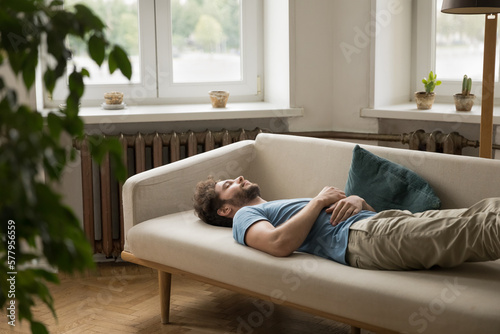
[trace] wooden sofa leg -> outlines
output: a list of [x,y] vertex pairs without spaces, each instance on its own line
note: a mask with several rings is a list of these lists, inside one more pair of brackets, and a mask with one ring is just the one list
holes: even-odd
[[169,273],[158,270],[159,291],[160,297],[161,323],[168,324],[169,322],[169,309],[170,305],[171,285],[171,274]]
[[357,327],[351,326],[351,334],[359,334],[361,333],[361,329]]

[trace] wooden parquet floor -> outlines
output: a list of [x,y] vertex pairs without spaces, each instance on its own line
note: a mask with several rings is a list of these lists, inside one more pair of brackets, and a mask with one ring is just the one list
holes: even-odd
[[[51,333],[78,334],[95,334],[136,333],[145,334],[168,333],[176,334],[189,333],[204,333],[281,334],[308,333],[321,334],[326,333],[333,334],[350,333],[350,326],[277,305],[272,309],[255,298],[245,296],[200,282],[173,275],[170,318],[171,323],[167,325],[161,324],[160,317],[157,276],[157,271],[128,263],[112,262],[99,264],[95,272],[79,277],[60,277],[61,283],[50,287],[54,299],[57,316],[57,321],[45,305],[36,306],[34,318],[45,323]],[[0,333],[12,334],[17,333],[31,333],[27,322],[16,323],[16,327],[8,326],[4,309],[0,314],[3,319],[0,323]]]

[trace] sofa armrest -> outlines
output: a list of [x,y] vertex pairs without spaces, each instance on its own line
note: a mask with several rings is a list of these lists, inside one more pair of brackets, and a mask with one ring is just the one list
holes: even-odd
[[123,200],[124,230],[125,234],[135,225],[152,218],[193,209],[192,200],[195,185],[200,181],[206,179],[208,175],[212,175],[217,179],[233,178],[244,173],[250,163],[254,158],[255,153],[253,140],[245,140],[228,145],[159,167],[137,174],[127,179],[123,187]]

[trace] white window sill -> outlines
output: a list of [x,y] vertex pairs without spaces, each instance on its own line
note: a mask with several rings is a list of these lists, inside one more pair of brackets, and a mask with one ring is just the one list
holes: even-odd
[[[375,108],[363,108],[360,113],[361,117],[377,118],[384,119],[415,120],[449,122],[460,122],[465,123],[480,124],[481,112],[481,105],[474,105],[470,112],[456,112],[454,104],[434,103],[431,110],[418,110],[415,103],[401,104]],[[500,125],[500,107],[494,107],[493,124],[495,125]]]
[[216,120],[244,119],[267,118],[299,117],[303,115],[303,108],[280,107],[266,102],[255,102],[253,103],[228,103],[227,108],[212,108],[211,105],[205,104],[175,105],[158,105],[128,106],[124,109],[120,110],[105,110],[100,107],[84,107],[80,108],[79,115],[85,124],[118,123],[164,122],[173,121],[193,121]]

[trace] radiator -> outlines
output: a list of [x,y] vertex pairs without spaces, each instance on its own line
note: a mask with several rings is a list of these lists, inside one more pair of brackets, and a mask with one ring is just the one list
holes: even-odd
[[[123,249],[124,242],[123,219],[123,212],[121,204],[121,185],[115,180],[110,167],[109,160],[105,159],[101,166],[97,166],[90,157],[87,140],[83,139],[74,143],[75,148],[80,149],[82,178],[83,216],[83,227],[86,235],[92,246],[95,253],[101,253],[108,257],[117,257]],[[121,134],[117,136],[122,146],[129,176],[203,152],[238,141],[248,139],[255,139],[258,133],[265,132],[257,127],[253,130],[244,130],[230,131],[226,130],[197,132],[190,131],[183,133],[157,133],[145,134],[139,133],[132,135]]]
[[402,144],[409,144],[409,149],[452,154],[461,155],[463,147],[478,147],[480,142],[469,140],[456,132],[452,132],[448,134],[443,133],[440,131],[435,131],[431,133],[427,133],[423,130],[418,130],[407,134],[403,134],[401,140]]

